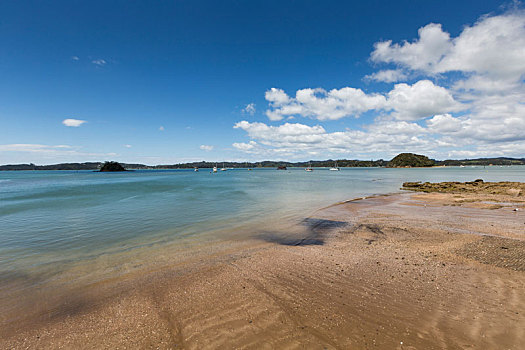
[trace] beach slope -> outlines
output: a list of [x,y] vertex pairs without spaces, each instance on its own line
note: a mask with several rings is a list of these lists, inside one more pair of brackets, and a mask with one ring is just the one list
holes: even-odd
[[261,232],[240,248],[233,244],[227,253],[181,267],[172,267],[137,277],[117,294],[94,302],[84,302],[29,327],[22,325],[3,327],[0,348],[152,348],[215,349],[219,348],[274,349],[322,348],[331,349],[520,349],[525,342],[525,197],[520,191],[499,191],[493,186],[493,193],[473,190],[410,192],[346,202],[322,209],[303,222],[305,234],[291,237],[277,232]]

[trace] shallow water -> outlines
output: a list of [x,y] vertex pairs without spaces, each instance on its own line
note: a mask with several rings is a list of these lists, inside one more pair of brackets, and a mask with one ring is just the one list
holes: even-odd
[[117,275],[151,260],[162,259],[162,248],[169,246],[172,255],[187,253],[191,244],[205,245],[209,243],[229,239],[276,237],[276,232],[300,230],[304,219],[314,215],[316,209],[344,200],[376,194],[396,192],[404,181],[465,181],[480,178],[486,181],[525,181],[525,166],[499,167],[454,167],[419,169],[343,168],[338,173],[319,168],[310,173],[298,168],[280,172],[273,169],[236,169],[214,174],[207,170],[136,171],[123,173],[99,173],[88,171],[30,171],[0,172],[0,282],[0,294],[10,292],[16,287],[30,290],[54,282],[77,284]]

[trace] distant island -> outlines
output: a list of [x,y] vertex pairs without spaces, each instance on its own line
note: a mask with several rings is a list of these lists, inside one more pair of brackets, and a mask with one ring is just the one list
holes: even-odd
[[[453,160],[434,160],[422,155],[410,153],[401,153],[389,161],[381,159],[377,160],[355,160],[339,159],[335,160],[331,159],[319,161],[314,160],[301,162],[269,161],[253,162],[220,162],[227,168],[252,168],[307,167],[310,163],[312,167],[333,167],[336,160],[339,167],[418,167],[441,166],[479,166],[502,165],[506,166],[511,165],[525,165],[525,158],[510,158],[506,157],[492,158],[484,158]],[[0,165],[0,171],[21,170],[100,170],[105,163],[103,162],[86,162],[82,163],[64,163],[49,165],[22,164]],[[205,168],[213,168],[218,163],[202,161],[200,162],[183,163],[167,165],[149,165],[129,163],[120,163],[124,169],[182,169]]]
[[393,167],[397,168],[402,167],[431,167],[435,165],[436,161],[432,160],[427,157],[423,155],[419,155],[411,153],[401,153],[395,157],[388,163],[388,167]]
[[106,162],[101,166],[99,171],[102,172],[119,172],[126,171],[125,167],[120,164],[120,163],[112,161],[107,161],[109,162]]

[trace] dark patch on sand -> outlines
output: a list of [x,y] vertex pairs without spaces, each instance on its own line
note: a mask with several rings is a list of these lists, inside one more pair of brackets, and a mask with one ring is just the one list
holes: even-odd
[[474,242],[465,245],[460,249],[456,251],[457,254],[480,262],[486,264],[506,268],[517,271],[525,271],[525,241],[498,237],[485,236]]
[[353,227],[347,232],[351,234],[361,233],[365,235],[364,239],[367,241],[368,245],[372,244],[372,243],[385,238],[385,234],[378,224],[360,224]]
[[319,245],[324,245],[324,239],[312,237],[300,237],[288,236],[281,233],[265,232],[258,235],[257,234],[257,238],[267,242],[274,243],[282,245],[291,246],[296,246]]
[[337,221],[324,219],[314,218],[305,218],[302,223],[313,233],[321,234],[326,231],[346,226],[349,223],[342,221]]
[[292,235],[284,233],[266,232],[257,235],[257,238],[265,241],[282,245],[291,246],[323,245],[325,242],[325,234],[334,229],[347,226],[347,222],[341,221],[336,221],[324,219],[312,218],[307,218],[302,221],[302,223],[307,229],[305,233],[300,235]]

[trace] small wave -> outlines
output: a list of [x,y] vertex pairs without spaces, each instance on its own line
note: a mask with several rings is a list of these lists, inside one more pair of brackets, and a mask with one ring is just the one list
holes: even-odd
[[122,202],[123,202],[139,197],[139,195],[133,195],[135,196],[131,196],[123,198],[117,201]]

